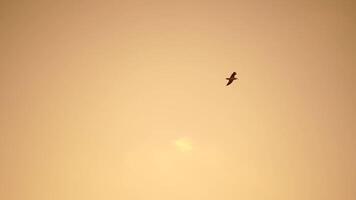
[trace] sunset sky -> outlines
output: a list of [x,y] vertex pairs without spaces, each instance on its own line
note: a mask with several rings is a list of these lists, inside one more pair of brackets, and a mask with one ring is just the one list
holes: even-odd
[[[131,0],[89,1],[1,0],[0,5],[0,199],[5,200],[268,200],[356,200],[356,0],[273,0],[269,1],[209,0],[204,1],[186,0]],[[239,79],[226,87],[226,78],[235,70]]]

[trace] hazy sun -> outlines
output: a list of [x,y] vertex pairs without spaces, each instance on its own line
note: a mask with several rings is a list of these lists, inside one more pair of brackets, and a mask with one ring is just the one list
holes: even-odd
[[191,140],[190,140],[187,138],[180,138],[174,141],[174,143],[175,147],[179,150],[183,152],[191,151],[192,149],[192,145]]

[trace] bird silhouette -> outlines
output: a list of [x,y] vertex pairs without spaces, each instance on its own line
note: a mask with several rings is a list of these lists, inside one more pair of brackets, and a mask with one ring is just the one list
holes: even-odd
[[233,72],[229,78],[227,78],[225,79],[229,81],[228,82],[226,86],[230,85],[234,80],[239,79],[235,77],[236,73],[237,72]]

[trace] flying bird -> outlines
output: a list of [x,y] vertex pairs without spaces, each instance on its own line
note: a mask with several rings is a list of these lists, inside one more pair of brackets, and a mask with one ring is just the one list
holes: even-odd
[[230,85],[234,80],[239,79],[235,77],[236,73],[237,72],[233,72],[229,78],[227,78],[225,79],[229,81],[228,82],[226,86]]

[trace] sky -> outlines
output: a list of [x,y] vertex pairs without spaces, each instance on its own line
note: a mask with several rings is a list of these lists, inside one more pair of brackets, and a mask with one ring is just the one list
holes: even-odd
[[[356,55],[356,2],[351,0],[332,1],[328,0],[240,1],[218,0],[195,1],[132,0],[120,1],[40,1],[2,0],[0,7],[0,199],[13,200],[89,200],[94,199],[119,200],[279,200],[356,200]],[[235,70],[239,79],[226,87],[226,78]]]

